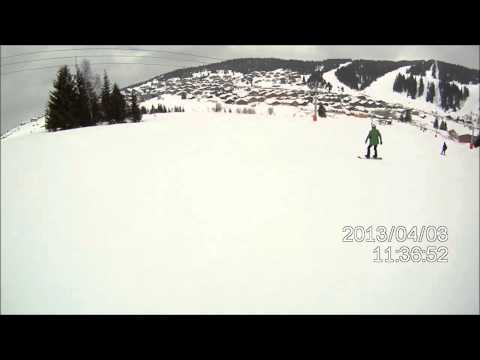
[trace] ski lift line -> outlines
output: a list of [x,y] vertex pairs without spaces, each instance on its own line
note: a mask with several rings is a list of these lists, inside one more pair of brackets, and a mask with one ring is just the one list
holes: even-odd
[[[89,65],[154,65],[162,67],[169,67],[170,65],[161,64],[157,64],[137,63],[126,63],[112,62],[114,63],[108,62],[104,62],[106,63],[92,63]],[[37,68],[25,69],[3,73],[0,75],[7,75],[20,72],[29,71],[39,70],[46,69],[57,68],[61,65],[54,65],[52,66],[41,67]]]
[[1,64],[2,67],[7,66],[27,63],[43,61],[47,61],[59,59],[69,59],[79,57],[83,58],[102,57],[112,57],[133,58],[153,58],[166,60],[170,60],[188,62],[192,62],[198,64],[204,64],[206,65],[211,63],[200,61],[191,60],[183,59],[171,59],[163,57],[158,56],[140,55],[93,55],[81,56],[78,55],[74,56],[70,56],[54,57],[41,59],[37,59],[15,62],[11,63]]
[[84,48],[72,48],[68,49],[46,50],[32,52],[28,52],[6,56],[1,57],[1,60],[14,57],[32,55],[36,54],[40,54],[50,52],[73,51],[96,50],[111,50],[132,51],[155,52],[189,56],[191,57],[206,58],[214,60],[218,60],[223,61],[228,60],[226,59],[218,58],[214,57],[199,55],[188,53],[177,52],[173,51],[159,50],[148,49],[130,48],[106,47],[88,47]]

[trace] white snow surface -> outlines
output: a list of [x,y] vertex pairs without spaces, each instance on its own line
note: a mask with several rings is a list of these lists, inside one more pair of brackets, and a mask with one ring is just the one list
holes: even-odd
[[35,120],[24,123],[14,128],[2,135],[1,139],[12,138],[40,132],[45,132],[45,117],[43,116]]
[[[143,122],[85,128],[52,133],[36,132],[1,139],[1,305],[4,314],[350,314],[478,314],[479,151],[447,140],[447,156],[439,156],[444,139],[401,123],[380,127],[384,144],[378,148],[383,161],[360,160],[356,157],[363,154],[370,121],[341,115],[312,122],[311,117],[275,116],[190,112],[146,115]],[[386,243],[343,242],[345,226],[382,226],[447,226],[448,242],[419,243],[423,246],[448,246],[448,263],[374,263],[373,249]],[[387,244],[393,247],[420,245],[409,240]]]

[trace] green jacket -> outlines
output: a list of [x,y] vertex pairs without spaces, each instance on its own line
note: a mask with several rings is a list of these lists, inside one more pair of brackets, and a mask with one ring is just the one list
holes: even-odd
[[376,128],[372,128],[369,133],[365,141],[366,143],[369,138],[370,140],[370,145],[377,145],[380,143],[382,143],[382,138],[380,133]]

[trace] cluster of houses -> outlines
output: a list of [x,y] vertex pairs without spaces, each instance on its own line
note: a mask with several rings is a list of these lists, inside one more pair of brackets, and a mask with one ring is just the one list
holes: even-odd
[[[187,78],[173,78],[166,80],[154,79],[136,87],[124,89],[123,93],[128,96],[134,90],[140,102],[166,94],[178,95],[185,99],[194,99],[199,98],[210,99],[230,104],[246,105],[247,104],[263,102],[270,98],[277,98],[271,105],[286,103],[293,106],[309,104],[308,96],[305,89],[297,92],[279,89],[280,85],[285,84],[303,86],[305,78],[298,73],[286,70],[267,71],[257,71],[247,74],[227,72],[207,73],[201,76],[194,76]],[[270,89],[264,87],[265,82],[269,85]]]
[[[255,71],[247,74],[237,73],[230,71],[205,72],[193,74],[190,78],[173,78],[167,79],[157,78],[135,87],[122,90],[126,96],[134,90],[139,102],[167,94],[179,96],[183,99],[204,99],[231,105],[246,105],[255,106],[260,103],[271,105],[286,105],[306,108],[312,106],[314,99],[306,84],[306,75],[288,70],[279,69],[274,71]],[[340,113],[360,117],[366,117],[374,119],[383,124],[391,124],[393,119],[399,120],[406,110],[401,104],[390,104],[380,100],[374,100],[362,95],[356,96],[320,89],[317,100],[331,113]],[[426,114],[411,108],[411,115],[426,118]],[[450,137],[462,141],[467,141],[467,136],[461,136],[451,133]]]

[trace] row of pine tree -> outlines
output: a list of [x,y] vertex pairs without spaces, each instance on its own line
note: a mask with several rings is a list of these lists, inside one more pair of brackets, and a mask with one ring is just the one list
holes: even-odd
[[[468,88],[464,86],[461,90],[457,85],[441,80],[439,80],[440,106],[445,110],[451,109],[455,111],[459,109],[461,105],[461,102],[468,98],[469,94]],[[418,97],[422,97],[425,89],[425,85],[423,81],[423,77],[420,77],[420,81],[418,83],[415,77],[411,74],[407,77],[402,74],[398,74],[393,85],[393,91],[401,93],[406,92],[408,96],[414,99]],[[428,83],[426,97],[426,101],[433,103],[435,98],[435,87],[434,83]]]
[[142,114],[153,114],[160,113],[179,112],[185,112],[184,108],[180,106],[174,106],[172,110],[172,108],[167,108],[165,105],[159,104],[156,108],[153,104],[149,111],[143,106],[140,108]]
[[142,114],[138,106],[134,91],[128,102],[115,82],[112,88],[107,73],[104,73],[103,86],[100,85],[99,77],[93,74],[88,61],[84,61],[80,67],[76,66],[76,74],[72,74],[66,65],[61,67],[57,73],[50,96],[46,112],[46,130],[51,131],[70,129],[95,125],[106,122],[112,124],[125,122],[129,119],[134,122],[140,122]]
[[439,118],[435,118],[433,125],[434,128],[437,129],[443,130],[447,131],[448,130],[446,121],[444,120],[442,120],[439,126],[438,119]]

